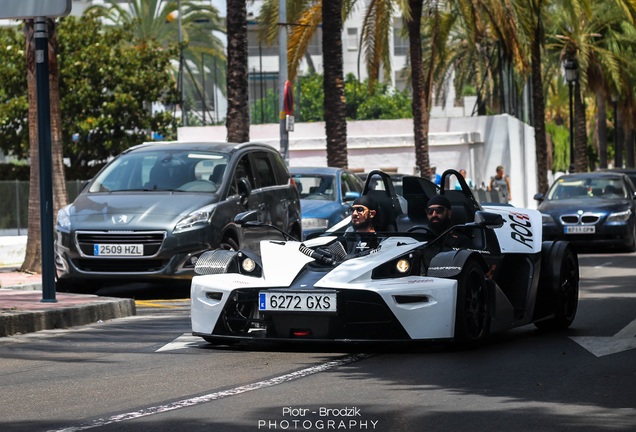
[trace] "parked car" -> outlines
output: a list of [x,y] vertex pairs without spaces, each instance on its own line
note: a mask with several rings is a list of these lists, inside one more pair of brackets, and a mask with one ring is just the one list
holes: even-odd
[[359,197],[363,189],[364,183],[352,172],[343,168],[321,167],[291,167],[290,172],[300,194],[301,204],[303,236],[305,238],[312,233],[321,232],[332,226],[350,214],[350,205],[352,201]]
[[259,220],[285,231],[297,238],[301,236],[300,203],[298,192],[279,153],[270,145],[251,143],[239,144],[180,142],[144,143],[128,149],[105,166],[87,185],[74,202],[58,211],[56,227],[55,260],[58,288],[83,283],[93,285],[107,279],[140,280],[191,279],[198,256],[211,249],[257,249],[262,238],[283,238],[275,229],[246,230],[232,221],[237,214],[252,209],[257,211]]
[[636,168],[611,168],[609,169],[600,170],[600,171],[607,172],[614,172],[623,173],[627,175],[635,186],[636,184]]
[[[408,176],[407,174],[395,173],[390,174],[391,180],[396,193],[401,196],[403,193],[402,181],[403,177]],[[367,180],[369,173],[358,173],[357,175],[364,183]],[[379,188],[383,188],[382,183],[374,179],[374,185],[372,185],[372,189]]]
[[616,247],[632,252],[636,251],[636,188],[626,174],[608,171],[580,173],[561,176],[552,184],[546,195],[538,194],[533,197],[540,202],[538,209],[542,214],[544,238],[548,240],[567,240],[578,246],[599,248],[599,246]]

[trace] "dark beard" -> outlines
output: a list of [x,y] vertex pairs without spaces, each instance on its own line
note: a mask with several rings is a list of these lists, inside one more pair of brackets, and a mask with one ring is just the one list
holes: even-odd
[[354,224],[354,228],[357,230],[365,229],[371,227],[372,227],[372,219],[368,218],[366,220],[357,224]]

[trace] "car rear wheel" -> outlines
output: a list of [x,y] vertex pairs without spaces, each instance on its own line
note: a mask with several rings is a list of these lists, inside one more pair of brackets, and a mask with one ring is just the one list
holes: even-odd
[[484,272],[480,264],[474,260],[470,260],[464,266],[461,272],[457,278],[458,285],[454,339],[457,344],[462,347],[469,347],[478,345],[488,334],[489,320],[487,283]]
[[542,269],[539,284],[539,290],[548,290],[542,301],[548,302],[547,307],[552,313],[552,317],[534,323],[537,328],[548,330],[566,329],[571,325],[575,317],[578,306],[579,282],[579,273],[578,258],[573,248],[569,243],[558,241],[550,247],[549,243],[544,246],[542,253],[542,264],[546,270]]

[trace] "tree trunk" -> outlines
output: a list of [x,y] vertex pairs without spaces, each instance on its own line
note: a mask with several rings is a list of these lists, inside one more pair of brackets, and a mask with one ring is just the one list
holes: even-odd
[[542,74],[542,54],[543,30],[539,11],[538,23],[535,29],[534,39],[532,42],[532,58],[531,56],[533,115],[534,119],[537,171],[537,185],[539,193],[545,194],[549,188],[547,173],[549,168],[548,163],[548,152],[547,139],[545,125],[545,103],[543,91]]
[[597,105],[597,134],[598,144],[599,164],[599,168],[607,168],[607,115],[606,110],[607,110],[605,93],[600,88],[596,95]]
[[239,143],[250,141],[250,134],[248,66],[247,13],[245,0],[227,0],[227,101],[228,105],[226,122],[227,134],[227,141]]
[[411,64],[411,72],[413,92],[412,97],[412,105],[416,167],[422,177],[430,178],[431,174],[428,146],[428,123],[429,117],[426,93],[426,87],[423,70],[423,64],[421,38],[421,20],[423,5],[423,0],[409,0],[409,5],[411,13],[411,19],[407,23],[409,42],[409,49]]
[[585,112],[585,105],[581,95],[581,88],[580,81],[576,79],[574,87],[575,126],[575,161],[575,172],[579,173],[588,171],[587,144],[586,117]]
[[346,110],[343,70],[342,34],[342,0],[323,0],[322,11],[323,29],[322,36],[324,75],[324,113],[327,143],[327,166],[332,167],[348,168]]
[[615,168],[623,168],[623,155],[624,141],[623,112],[620,105],[618,105],[616,110],[615,127]]
[[634,158],[634,131],[631,126],[626,125],[624,129],[625,145],[625,160],[626,168],[634,168],[635,161]]
[[[54,230],[54,226],[42,228],[40,211],[39,144],[37,111],[36,76],[34,28],[34,20],[26,20],[24,30],[26,41],[27,77],[29,109],[28,117],[29,121],[30,168],[29,211],[25,260],[21,267],[21,271],[41,272],[42,268],[41,229],[49,229]],[[54,20],[47,18],[49,66],[49,88],[51,131],[51,141],[53,208],[53,216],[59,209],[67,204],[67,194],[64,173],[62,135],[62,126],[59,89],[59,72],[57,58],[57,26]]]

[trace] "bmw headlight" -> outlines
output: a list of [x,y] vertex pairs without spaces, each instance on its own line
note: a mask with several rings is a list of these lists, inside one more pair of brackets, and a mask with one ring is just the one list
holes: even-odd
[[71,227],[70,213],[70,209],[71,205],[67,205],[59,210],[57,216],[57,221],[56,223],[58,228],[67,231],[69,231]]
[[302,218],[302,228],[305,229],[326,229],[328,226],[328,219],[324,218]]
[[541,213],[542,219],[542,224],[554,224],[555,222],[552,216],[548,214],[544,213]]
[[607,221],[608,222],[624,222],[628,220],[632,213],[631,209],[627,209],[627,210],[619,212],[612,213],[608,216]]
[[176,225],[173,231],[176,233],[192,229],[200,228],[202,226],[208,224],[211,218],[215,205],[210,205],[192,212],[185,217],[180,220]]

